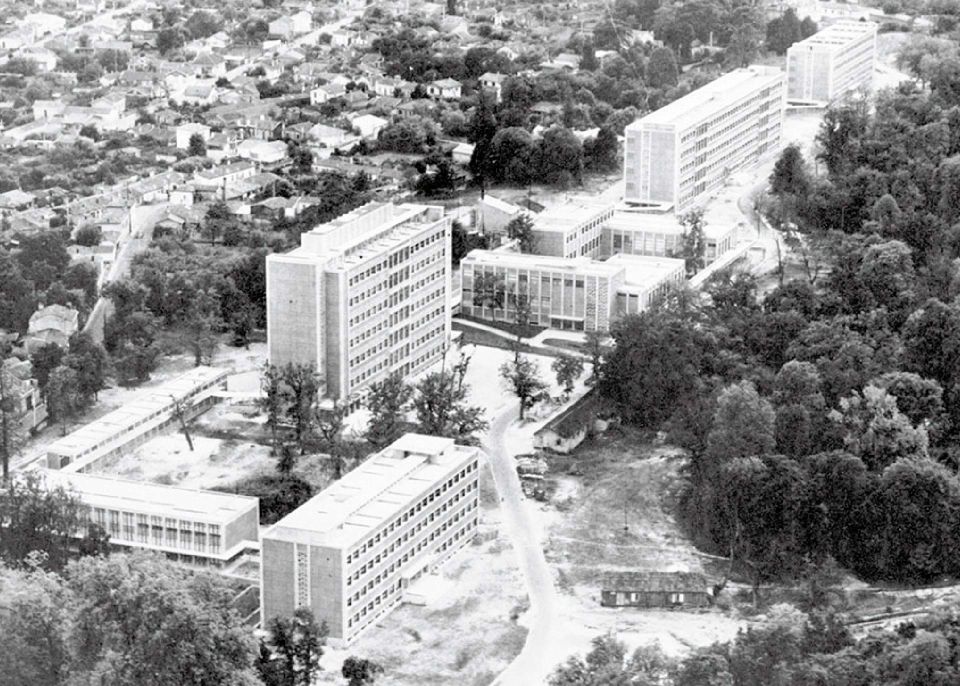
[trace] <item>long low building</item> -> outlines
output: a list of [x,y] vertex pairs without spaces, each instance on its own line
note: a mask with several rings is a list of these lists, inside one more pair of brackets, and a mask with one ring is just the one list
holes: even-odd
[[[641,212],[624,207],[618,209],[604,227],[600,255],[605,258],[617,254],[669,257],[677,255],[682,251],[686,229],[674,214]],[[704,237],[705,241],[704,260],[707,265],[717,259],[736,245],[737,229],[735,225],[722,226],[706,223],[704,227]]]
[[346,645],[403,599],[405,590],[414,581],[433,570],[473,538],[478,522],[480,449],[456,445],[452,439],[414,434],[406,434],[272,526],[261,536],[261,618],[265,622],[276,616],[290,616],[299,607],[309,607],[317,618],[327,623],[331,644]]
[[128,549],[145,549],[161,552],[178,561],[198,565],[222,567],[249,549],[254,551],[258,546],[259,521],[259,498],[211,491],[197,490],[88,474],[72,473],[56,470],[43,470],[43,480],[48,488],[62,487],[75,495],[83,506],[84,524],[79,536],[85,532],[87,522],[98,524],[110,535],[110,545]]
[[877,25],[872,22],[845,21],[831,25],[807,38],[792,45],[787,51],[787,98],[790,103],[825,105],[835,101],[859,89],[868,89],[872,88],[875,65]]
[[182,418],[188,420],[203,412],[218,401],[217,391],[225,388],[229,370],[200,366],[170,381],[144,391],[129,403],[55,441],[47,449],[46,463],[48,468],[77,472],[90,471],[106,460],[145,443],[152,438],[168,430]]
[[461,312],[466,315],[489,320],[514,322],[517,318],[517,304],[529,303],[529,323],[550,328],[578,331],[607,331],[614,321],[625,314],[643,312],[656,296],[675,283],[680,283],[686,277],[684,260],[640,255],[615,255],[605,262],[584,257],[573,259],[499,251],[473,250],[461,262],[462,289]]

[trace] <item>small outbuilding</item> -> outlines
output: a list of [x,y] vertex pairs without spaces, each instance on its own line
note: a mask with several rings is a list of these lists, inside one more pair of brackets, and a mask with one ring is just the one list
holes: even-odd
[[569,453],[582,443],[594,427],[597,417],[597,401],[595,392],[589,392],[534,433],[534,446],[541,449],[563,454]]
[[610,573],[604,577],[601,590],[601,605],[605,607],[669,608],[693,608],[704,607],[709,604],[708,584],[706,579],[702,574],[685,572],[652,572],[631,571]]

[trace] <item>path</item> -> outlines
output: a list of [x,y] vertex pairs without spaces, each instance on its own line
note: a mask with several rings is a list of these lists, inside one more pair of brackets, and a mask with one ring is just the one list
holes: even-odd
[[542,544],[536,533],[537,529],[527,509],[513,460],[504,443],[505,432],[518,413],[517,402],[509,402],[493,420],[483,442],[501,501],[500,507],[505,531],[516,550],[527,587],[530,609],[527,615],[529,631],[522,651],[494,682],[492,686],[531,686],[544,683],[554,667],[548,659],[549,647],[563,638],[558,619],[557,597],[552,574],[544,555]]

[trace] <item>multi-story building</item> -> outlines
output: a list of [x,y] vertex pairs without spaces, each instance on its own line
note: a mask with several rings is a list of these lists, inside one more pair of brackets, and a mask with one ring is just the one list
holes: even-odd
[[859,89],[868,89],[872,88],[875,63],[877,25],[872,22],[845,21],[833,24],[809,37],[792,45],[787,51],[787,98],[789,102],[823,105],[833,102]]
[[96,475],[43,470],[43,482],[47,488],[63,487],[75,495],[81,504],[83,524],[77,536],[85,535],[87,522],[98,524],[110,535],[110,545],[128,549],[146,549],[160,552],[177,561],[193,564],[222,567],[249,549],[254,550],[258,547],[259,523],[259,501],[256,497],[182,488]]
[[568,258],[514,253],[505,251],[473,250],[461,262],[462,295],[461,312],[466,315],[497,321],[516,321],[519,302],[530,324],[573,331],[607,331],[611,323],[624,314],[644,311],[655,297],[671,284],[681,282],[685,276],[684,260],[634,255],[617,255],[605,262],[586,258]]
[[755,65],[733,71],[627,126],[625,130],[624,200],[628,203],[684,213],[722,185],[731,173],[777,153],[780,149],[785,98],[784,75],[780,69]]
[[[681,253],[685,234],[687,230],[673,213],[655,213],[636,211],[627,207],[619,208],[603,229],[600,254],[603,259],[616,254],[674,257]],[[705,250],[704,261],[708,265],[734,247],[737,241],[737,227],[733,225],[720,225],[707,223],[704,227]]]
[[95,468],[102,462],[145,443],[154,437],[169,430],[173,426],[199,415],[218,401],[218,391],[224,389],[229,370],[200,366],[170,381],[144,391],[123,406],[57,440],[47,448],[46,465],[51,469],[62,469],[68,472],[86,472]]
[[567,203],[544,210],[533,218],[533,254],[569,258],[584,257],[594,257],[599,254],[602,226],[614,215],[614,206],[610,204],[593,204]]
[[450,337],[450,227],[442,207],[412,204],[371,203],[301,235],[301,246],[290,252],[266,257],[268,346],[272,364],[299,363],[314,365],[322,380],[326,397],[356,401],[365,387],[397,371],[405,375],[418,373],[441,359]]
[[450,439],[408,433],[270,527],[261,537],[261,617],[264,623],[277,616],[290,616],[299,606],[309,607],[318,619],[326,622],[332,644],[347,644],[401,600],[409,584],[436,568],[473,538],[478,523],[480,450],[457,445]]

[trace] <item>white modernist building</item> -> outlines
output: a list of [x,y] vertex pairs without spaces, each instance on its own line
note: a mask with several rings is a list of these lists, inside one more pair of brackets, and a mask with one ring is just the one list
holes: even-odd
[[259,498],[210,491],[196,490],[102,476],[51,470],[42,470],[42,479],[47,488],[61,487],[75,494],[82,506],[83,526],[79,534],[84,535],[87,522],[98,524],[109,534],[111,545],[129,549],[146,549],[161,552],[173,559],[186,563],[221,567],[248,550],[258,548],[259,520]]
[[461,262],[462,295],[461,312],[466,315],[497,321],[516,322],[518,302],[529,302],[529,323],[556,329],[579,331],[608,331],[611,324],[622,315],[645,311],[655,299],[673,284],[682,282],[685,277],[685,260],[649,256],[620,254],[603,261],[582,257],[568,258],[515,253],[502,250],[472,250]]
[[791,46],[787,53],[787,98],[789,102],[825,105],[859,89],[871,89],[875,66],[877,25],[872,22],[845,21],[834,24]]
[[785,100],[784,73],[778,68],[753,65],[733,71],[627,126],[625,130],[624,199],[627,203],[661,209],[671,209],[678,214],[684,213],[723,184],[730,174],[780,151]]
[[318,620],[326,621],[333,644],[347,644],[400,601],[411,583],[440,565],[474,537],[479,517],[479,448],[457,446],[452,439],[408,433],[270,527],[261,537],[261,618],[264,623],[277,616],[290,616],[300,606],[310,607]]
[[46,467],[73,472],[86,472],[95,469],[101,462],[145,443],[155,436],[165,432],[182,419],[186,421],[200,414],[219,400],[218,392],[225,389],[229,370],[202,366],[195,368],[168,382],[144,391],[125,405],[55,441],[47,448]]
[[371,203],[301,235],[301,246],[290,252],[266,257],[268,346],[272,364],[300,363],[313,365],[321,377],[326,397],[356,401],[363,388],[396,372],[406,375],[416,374],[440,360],[450,338],[450,226],[442,207],[412,204]]
[[585,257],[594,257],[599,254],[602,227],[614,214],[614,204],[602,203],[593,203],[570,202],[544,210],[533,218],[533,254],[568,258]]

